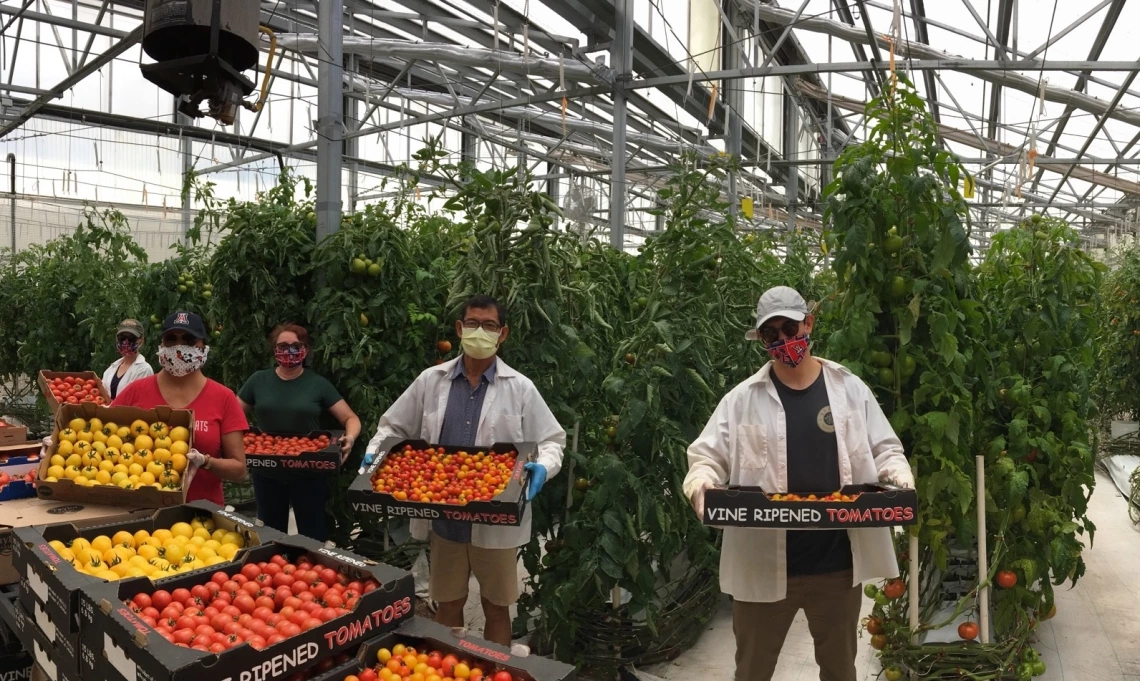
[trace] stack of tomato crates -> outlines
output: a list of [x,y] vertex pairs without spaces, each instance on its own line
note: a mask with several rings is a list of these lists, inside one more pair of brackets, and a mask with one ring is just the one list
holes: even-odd
[[504,681],[571,681],[574,668],[536,656],[523,655],[415,616],[414,582],[409,573],[300,536],[287,536],[207,502],[194,502],[151,511],[138,511],[109,523],[81,527],[67,522],[18,527],[12,531],[13,565],[19,577],[18,597],[0,601],[0,619],[12,631],[34,680],[69,681],[372,681],[376,679]]

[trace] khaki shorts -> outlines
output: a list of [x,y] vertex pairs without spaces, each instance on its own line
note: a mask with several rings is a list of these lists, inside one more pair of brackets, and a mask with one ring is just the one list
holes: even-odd
[[467,599],[470,574],[474,574],[479,585],[482,598],[497,606],[506,607],[515,604],[519,596],[519,583],[517,571],[518,549],[488,549],[447,540],[432,532],[430,540],[430,594],[432,599],[440,604]]

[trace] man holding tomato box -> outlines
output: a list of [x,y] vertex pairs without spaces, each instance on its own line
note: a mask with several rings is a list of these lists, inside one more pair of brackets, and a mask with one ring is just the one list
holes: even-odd
[[[701,435],[688,449],[689,468],[683,490],[703,520],[705,490],[722,484],[757,486],[768,492],[809,493],[838,490],[842,485],[885,482],[913,489],[913,477],[902,446],[868,385],[840,364],[812,357],[809,344],[815,319],[801,295],[792,288],[780,286],[765,291],[758,304],[756,326],[745,335],[748,340],[763,340],[772,358],[760,371],[734,388],[721,401]],[[798,610],[804,609],[823,681],[854,681],[862,581],[899,576],[890,527],[801,531],[725,527],[719,576],[722,590],[733,597],[733,623],[737,644],[735,681],[766,681],[771,678],[788,631]]]
[[[490,296],[477,295],[469,299],[455,327],[464,352],[460,357],[425,370],[382,416],[376,433],[368,445],[364,462],[366,466],[378,455],[381,443],[387,438],[418,439],[445,446],[486,447],[498,442],[536,442],[538,449],[537,461],[525,464],[529,477],[526,500],[531,501],[548,479],[560,471],[566,435],[532,382],[497,357],[498,348],[509,334],[504,307]],[[486,620],[483,638],[507,647],[511,642],[510,607],[519,597],[517,567],[518,548],[531,540],[531,510],[528,504],[520,526],[489,526],[456,521],[415,519],[410,522],[413,537],[431,541],[430,590],[432,599],[440,605],[437,620],[446,626],[463,627],[470,574],[474,574],[480,586],[482,605]]]

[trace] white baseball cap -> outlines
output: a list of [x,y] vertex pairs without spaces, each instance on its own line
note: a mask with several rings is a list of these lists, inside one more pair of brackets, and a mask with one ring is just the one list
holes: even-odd
[[809,313],[808,304],[796,289],[785,286],[777,286],[768,290],[760,297],[756,310],[756,322],[753,328],[746,333],[746,339],[751,341],[760,340],[759,329],[764,323],[775,317],[782,317],[796,321],[803,321]]

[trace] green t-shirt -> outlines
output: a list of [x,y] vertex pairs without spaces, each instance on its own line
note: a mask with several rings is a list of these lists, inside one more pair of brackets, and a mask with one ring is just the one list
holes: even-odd
[[241,388],[238,395],[242,401],[252,406],[257,425],[260,429],[271,433],[304,434],[321,428],[320,421],[323,414],[342,399],[335,387],[326,379],[309,369],[293,380],[282,380],[272,368],[254,373]]

